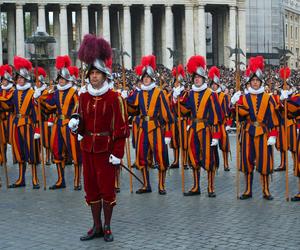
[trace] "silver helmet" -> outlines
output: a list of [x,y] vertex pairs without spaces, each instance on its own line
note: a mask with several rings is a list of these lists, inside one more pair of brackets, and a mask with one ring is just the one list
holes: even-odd
[[198,67],[195,73],[196,74],[205,78],[207,78],[206,71],[203,67]]
[[151,66],[147,65],[149,66],[145,66],[142,71],[141,80],[146,74],[154,81],[156,81],[156,75],[154,70]]
[[65,68],[60,69],[58,73],[57,80],[61,77],[62,78],[69,82],[72,82],[73,81],[73,77],[71,76],[69,71],[68,69],[64,67]]
[[98,58],[92,63],[94,64],[90,64],[88,69],[87,76],[89,76],[90,72],[92,69],[96,69],[103,73],[108,77],[111,77],[111,74],[104,61]]

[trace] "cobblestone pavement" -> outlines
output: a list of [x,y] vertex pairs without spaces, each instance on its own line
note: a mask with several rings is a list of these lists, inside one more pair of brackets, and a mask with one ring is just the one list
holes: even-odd
[[[4,186],[0,190],[0,249],[146,249],[299,249],[300,243],[300,203],[286,202],[284,197],[285,183],[285,173],[274,173],[271,185],[271,191],[275,199],[271,201],[263,200],[258,174],[255,174],[254,182],[253,199],[242,201],[236,199],[235,178],[235,154],[234,149],[232,153],[231,172],[225,172],[220,168],[216,177],[216,198],[208,198],[206,193],[207,181],[206,173],[202,171],[201,180],[202,196],[184,197],[181,192],[181,171],[177,169],[168,171],[167,186],[168,195],[160,196],[157,192],[157,170],[151,170],[152,193],[143,195],[130,194],[129,189],[129,178],[127,172],[122,171],[121,184],[121,192],[118,196],[118,203],[115,208],[112,223],[112,229],[116,240],[111,243],[106,243],[101,239],[97,239],[87,242],[80,242],[79,238],[92,224],[90,210],[85,204],[83,191],[74,191],[72,186],[73,170],[71,166],[67,166],[66,175],[68,187],[64,190],[52,191],[32,190],[30,167],[26,174],[27,184],[26,188],[7,190]],[[46,168],[48,186],[56,181],[55,165]],[[290,168],[290,195],[295,194],[297,190],[297,181]],[[15,181],[18,175],[17,166],[9,162],[9,174],[11,182]],[[185,170],[186,191],[191,187],[191,170]],[[275,151],[275,167],[279,165],[279,154]],[[235,136],[230,136],[232,148],[235,149]],[[4,183],[4,170],[0,167],[0,175]],[[244,180],[241,174],[241,193],[243,190]],[[139,183],[134,181],[134,190],[138,189]],[[41,171],[39,168],[39,178],[42,183]]]

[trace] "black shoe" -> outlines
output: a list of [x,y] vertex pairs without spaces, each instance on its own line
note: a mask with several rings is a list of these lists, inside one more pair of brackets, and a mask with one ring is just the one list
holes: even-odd
[[100,238],[104,236],[104,233],[102,229],[98,232],[96,231],[96,227],[93,227],[92,229],[87,232],[87,234],[81,237],[80,238],[81,241],[85,241],[94,239],[95,238]]
[[184,169],[187,170],[189,169],[189,166],[188,165],[184,165]]
[[209,192],[208,195],[209,198],[215,198],[216,196],[215,192]]
[[295,202],[300,201],[300,196],[298,195],[297,195],[291,198],[292,203],[293,202]]
[[157,192],[161,195],[166,195],[167,194],[166,190],[160,190]]
[[284,167],[280,167],[280,165],[278,168],[274,169],[275,172],[279,172],[284,171],[287,169]]
[[120,188],[115,188],[115,192],[118,193],[120,193]]
[[198,191],[193,192],[195,191],[189,191],[184,193],[183,195],[186,196],[191,196],[200,195],[201,194],[200,190]]
[[104,226],[104,241],[108,242],[112,242],[114,240],[113,236],[112,231],[111,231],[109,226]]
[[38,184],[34,185],[33,184],[33,189],[40,189],[40,185]]
[[134,164],[130,167],[133,169],[138,169],[137,165],[135,164]]
[[51,163],[50,161],[46,161],[46,165],[48,166],[52,164]]
[[272,195],[263,195],[263,198],[266,200],[273,200],[274,199]]
[[228,167],[223,169],[225,170],[224,171],[228,172],[229,170],[230,172],[230,168]]
[[252,198],[252,194],[243,194],[238,198],[241,200],[246,200]]
[[74,186],[74,190],[76,191],[80,191],[82,188],[82,186],[80,185],[76,186]]
[[141,188],[137,190],[136,193],[137,194],[150,193],[153,191],[151,189],[147,189]]
[[25,183],[17,184],[16,183],[9,185],[8,188],[14,188],[25,187],[26,186]]
[[178,163],[176,164],[172,163],[169,168],[170,169],[178,169],[179,168],[179,164]]
[[53,190],[66,188],[65,184],[59,185],[53,184],[55,185],[50,186],[49,189],[49,190]]

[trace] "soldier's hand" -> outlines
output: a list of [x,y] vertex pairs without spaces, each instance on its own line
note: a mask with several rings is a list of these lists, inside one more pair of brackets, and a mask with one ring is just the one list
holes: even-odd
[[111,163],[113,165],[119,165],[121,163],[121,159],[120,159],[116,157],[112,154],[110,154],[109,159],[109,163]]
[[68,127],[74,132],[78,129],[79,123],[79,119],[73,118],[71,118],[68,124]]
[[267,143],[268,147],[269,145],[272,146],[276,144],[276,136],[270,136],[268,139]]
[[211,145],[209,146],[217,146],[219,141],[218,139],[212,139]]
[[280,97],[280,100],[283,101],[287,99],[288,99],[289,94],[289,90],[282,90]]
[[231,102],[234,106],[238,100],[239,100],[241,95],[242,95],[241,91],[238,91],[232,96],[231,100]]

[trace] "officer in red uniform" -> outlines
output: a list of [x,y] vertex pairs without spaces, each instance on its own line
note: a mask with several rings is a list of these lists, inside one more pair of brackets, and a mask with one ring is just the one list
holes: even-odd
[[[79,103],[78,113],[73,115],[68,125],[72,131],[80,134],[84,138],[80,141],[82,154],[85,197],[87,202],[91,207],[94,224],[91,230],[79,239],[83,241],[92,239],[96,237],[104,237],[104,241],[113,241],[113,236],[110,227],[110,223],[113,211],[113,207],[116,203],[115,184],[115,178],[116,166],[119,165],[124,153],[125,140],[129,133],[127,118],[125,114],[122,98],[117,92],[110,90],[107,79],[110,75],[106,62],[111,57],[112,51],[108,42],[102,38],[98,38],[89,34],[84,37],[84,40],[79,50],[79,59],[89,65],[87,74],[90,84],[82,88]],[[101,214],[102,206],[104,211],[104,227],[102,227],[101,218]]]

